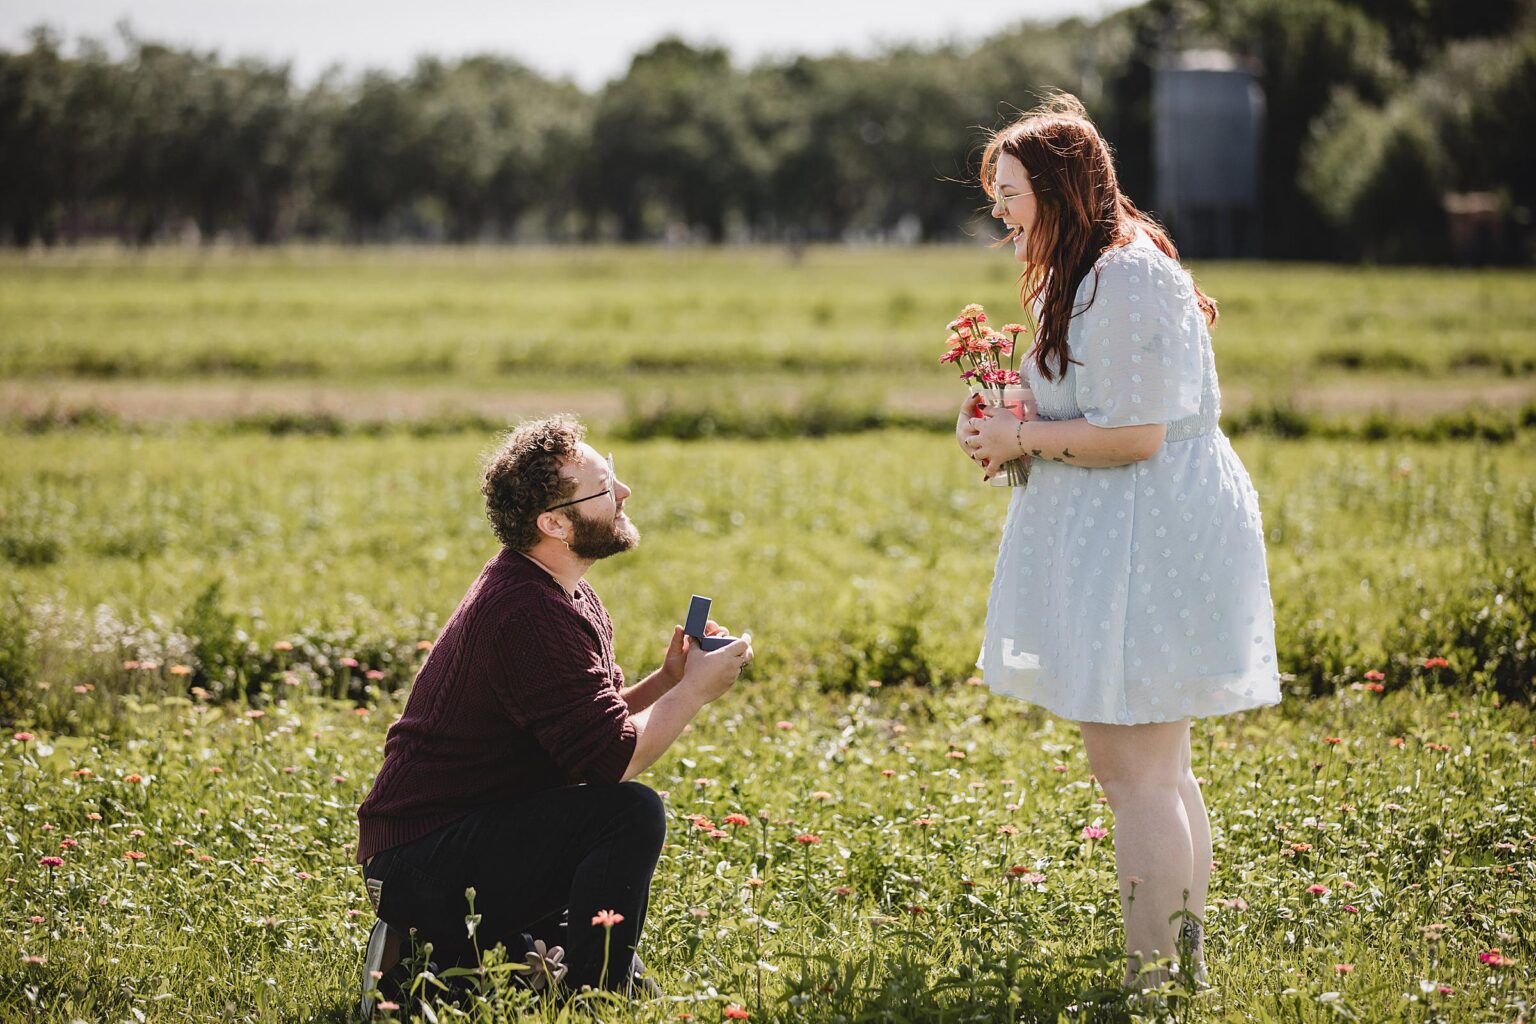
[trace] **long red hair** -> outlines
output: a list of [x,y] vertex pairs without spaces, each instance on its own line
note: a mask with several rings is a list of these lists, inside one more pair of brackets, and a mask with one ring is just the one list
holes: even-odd
[[[1159,249],[1177,261],[1178,253],[1166,231],[1120,191],[1110,149],[1076,97],[1061,92],[989,137],[981,161],[980,180],[985,193],[995,199],[996,162],[1004,153],[1017,159],[1029,173],[1036,200],[1036,217],[1026,247],[1027,267],[1021,279],[1021,304],[1030,309],[1038,299],[1041,305],[1032,355],[1041,374],[1053,381],[1064,375],[1070,359],[1067,342],[1069,320],[1087,308],[1072,308],[1077,288],[1103,252],[1132,242],[1138,230],[1145,232]],[[1209,325],[1216,324],[1217,303],[1195,286],[1195,294]]]

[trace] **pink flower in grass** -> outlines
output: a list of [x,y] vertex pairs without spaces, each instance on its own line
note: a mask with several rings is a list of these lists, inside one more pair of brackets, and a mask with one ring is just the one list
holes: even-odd
[[1091,826],[1086,826],[1080,831],[1081,838],[1088,840],[1099,840],[1107,837],[1108,833],[1107,829],[1101,827]]
[[600,910],[591,920],[592,925],[610,928],[623,922],[625,919],[623,915],[613,910]]

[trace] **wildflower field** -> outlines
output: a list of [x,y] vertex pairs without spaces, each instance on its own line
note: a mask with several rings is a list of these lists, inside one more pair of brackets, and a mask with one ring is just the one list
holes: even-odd
[[[356,814],[422,653],[495,544],[479,507],[477,465],[495,436],[480,422],[387,423],[387,408],[320,432],[228,417],[6,416],[0,412],[0,1021],[344,1021],[355,1006],[363,941],[373,920],[352,855]],[[1110,991],[1120,976],[1112,820],[1072,726],[973,685],[972,668],[1006,493],[983,485],[941,428],[813,430],[791,410],[758,440],[697,437],[698,419],[594,417],[592,442],[614,452],[643,545],[591,573],[618,626],[618,653],[631,676],[652,667],[691,593],[712,595],[717,619],[753,631],[758,657],[748,676],[704,714],[643,781],[665,792],[671,821],[641,951],[665,999],[573,1004],[605,1021],[1088,1021],[1125,1019]],[[1169,1011],[1188,1021],[1520,1021],[1536,995],[1536,646],[1536,422],[1526,411],[1471,409],[1443,428],[1400,406],[1346,434],[1293,430],[1267,416],[1232,434],[1261,496],[1287,698],[1278,708],[1196,724],[1195,755],[1217,840],[1208,939],[1213,989]],[[409,330],[387,298],[411,296],[434,352],[456,351],[429,329],[453,318],[490,338],[526,329],[502,319],[542,290],[588,318],[605,308],[595,260],[630,307],[628,335],[688,341],[675,290],[642,295],[672,256],[643,254],[628,278],[614,253],[459,257],[432,252],[261,256],[262,286],[239,256],[118,258],[0,265],[0,386],[13,395],[92,377],[79,352],[143,357],[121,388],[283,387],[295,352],[323,363],[309,374],[378,397],[346,372],[354,358],[401,395],[414,386],[391,361]],[[1530,276],[1353,272],[1366,310],[1442,303],[1441,339],[1364,331],[1360,352],[1413,352],[1413,369],[1317,357],[1349,336],[1317,309],[1295,315],[1295,351],[1279,351],[1280,332],[1233,344],[1234,379],[1344,380],[1365,389],[1462,386],[1529,381],[1530,312],[1509,296]],[[960,300],[1003,302],[1012,278],[987,278],[969,253],[866,256],[797,291],[750,254],[686,257],[705,289],[779,296],[789,317],[714,350],[770,352],[776,336],[808,362],[761,367],[835,394],[858,347],[840,305],[820,321],[812,306],[843,283],[908,280],[892,387],[955,387],[924,355]],[[1325,270],[1218,267],[1204,278],[1237,327],[1285,322],[1289,279]],[[609,383],[599,341],[586,342],[587,365],[566,352],[541,371],[459,356],[443,373],[468,389],[495,375],[557,396]],[[428,1000],[426,1020],[547,1020],[488,954],[485,975]],[[715,424],[734,422],[718,381],[696,365],[643,368],[635,359],[666,346],[617,338],[631,386],[691,389]],[[256,361],[235,371],[192,364],[233,337]],[[408,268],[444,291],[391,289],[381,267]],[[1484,298],[1487,330],[1466,306]],[[991,291],[966,293],[972,270]]]

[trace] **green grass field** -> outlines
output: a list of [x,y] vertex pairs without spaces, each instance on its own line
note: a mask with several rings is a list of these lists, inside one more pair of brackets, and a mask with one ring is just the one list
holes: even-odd
[[[729,1004],[779,1022],[1120,1020],[1107,990],[1119,977],[1111,821],[1072,726],[968,684],[1007,493],[984,485],[943,432],[895,429],[803,438],[793,416],[769,440],[640,440],[624,405],[682,392],[722,418],[740,393],[856,394],[929,416],[960,389],[930,358],[951,308],[972,299],[1007,309],[1012,271],[999,253],[812,250],[796,265],[778,251],[598,250],[83,254],[0,260],[0,1021],[343,1021],[353,1002],[369,912],[351,855],[356,813],[420,655],[494,546],[477,497],[479,459],[496,439],[482,422],[431,418],[568,404],[591,412],[595,445],[614,450],[644,544],[591,574],[618,624],[617,653],[631,675],[649,669],[690,592],[711,593],[719,619],[754,632],[758,661],[734,692],[709,709],[644,780],[667,793],[672,818],[643,951],[671,1001],[591,1008],[605,1022],[718,1021]],[[1261,497],[1287,699],[1276,709],[1198,724],[1195,755],[1218,836],[1210,938],[1214,990],[1174,1014],[1189,1021],[1504,1021],[1522,1019],[1535,997],[1536,643],[1536,429],[1517,416],[1496,430],[1409,435],[1412,418],[1532,386],[1530,274],[1217,266],[1196,270],[1225,306],[1217,353],[1224,386],[1279,403],[1327,389],[1402,418],[1353,440],[1254,428],[1234,441]],[[546,1020],[491,970],[481,988],[435,1004],[435,1020]],[[343,420],[405,420],[405,427],[277,437],[240,419],[254,412],[310,415],[323,390]],[[54,401],[113,414],[28,423],[29,412]],[[753,823],[713,838],[693,821],[740,812]],[[1458,400],[1420,406],[1399,396],[1455,393]]]
[[[0,258],[0,378],[51,381],[284,380],[289,386],[333,382],[573,393],[618,390],[625,384],[735,390],[760,382],[784,388],[833,373],[841,385],[868,392],[952,392],[954,382],[936,366],[944,325],[965,302],[980,301],[1006,320],[1017,310],[1016,265],[1003,253],[980,246],[907,250],[812,248],[798,261],[773,248],[714,251],[637,249],[168,251],[125,257],[112,250]],[[1393,270],[1291,265],[1214,264],[1194,267],[1201,284],[1223,304],[1217,339],[1220,371],[1232,399],[1315,401],[1314,389],[1342,390],[1332,405],[1440,402],[1448,388],[1454,405],[1536,393],[1508,385],[1536,374],[1536,319],[1530,271]]]

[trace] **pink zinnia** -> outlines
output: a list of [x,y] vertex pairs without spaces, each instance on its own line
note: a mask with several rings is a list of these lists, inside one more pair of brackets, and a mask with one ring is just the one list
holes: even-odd
[[1089,826],[1085,826],[1081,832],[1081,838],[1089,840],[1096,840],[1105,838],[1108,834],[1108,830],[1101,827]]
[[1478,955],[1480,962],[1486,965],[1495,967],[1504,966],[1511,962],[1510,958],[1502,954],[1501,949],[1495,948]]
[[147,855],[141,851],[131,850],[123,853],[123,858],[132,861],[144,860]]
[[24,743],[28,742],[34,739],[34,735],[29,732],[17,732],[13,734],[13,740],[17,742]]
[[750,820],[746,816],[739,813],[733,813],[724,817],[723,824],[734,826],[745,826],[750,824]]
[[64,862],[62,858],[57,856],[44,856],[39,859],[40,865],[47,867],[58,867],[62,866]]
[[817,844],[821,841],[821,837],[817,835],[809,833],[803,833],[796,836],[796,841],[803,845]]
[[1306,889],[1307,893],[1315,895],[1324,895],[1330,892],[1329,888],[1320,884],[1313,884]]
[[625,919],[623,915],[613,910],[601,910],[590,920],[593,926],[611,927],[623,922]]

